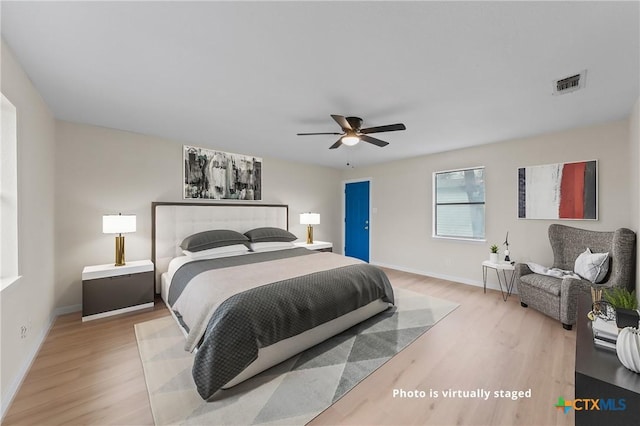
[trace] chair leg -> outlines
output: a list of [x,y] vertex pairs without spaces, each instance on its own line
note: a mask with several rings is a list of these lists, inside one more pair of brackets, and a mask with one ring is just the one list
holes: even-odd
[[523,302],[520,302],[521,306],[525,308],[529,307],[527,306],[529,305]]
[[562,323],[563,328],[566,330],[572,330],[572,325]]

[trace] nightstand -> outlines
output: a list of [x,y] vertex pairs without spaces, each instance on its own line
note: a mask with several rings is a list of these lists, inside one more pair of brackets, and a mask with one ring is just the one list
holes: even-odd
[[154,264],[149,260],[127,262],[124,266],[116,266],[112,264],[88,266],[83,269],[82,278],[82,321],[86,321],[152,307],[154,306]]
[[296,242],[294,243],[297,247],[301,247],[306,248],[312,250],[324,252],[332,252],[332,243],[330,242],[319,241],[315,240],[312,244],[308,244],[304,241],[300,242]]

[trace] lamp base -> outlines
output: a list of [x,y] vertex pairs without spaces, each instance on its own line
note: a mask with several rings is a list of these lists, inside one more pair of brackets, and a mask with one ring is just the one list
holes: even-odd
[[313,244],[313,227],[310,225],[308,225],[307,230],[307,244]]
[[120,235],[115,238],[115,266],[125,266],[125,236]]

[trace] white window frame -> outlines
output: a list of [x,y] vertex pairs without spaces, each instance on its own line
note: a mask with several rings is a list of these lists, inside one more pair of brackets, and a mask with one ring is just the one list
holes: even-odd
[[[436,239],[458,240],[472,242],[486,242],[486,184],[485,187],[485,200],[482,202],[454,203],[458,204],[470,205],[481,204],[485,206],[485,213],[484,217],[485,227],[484,226],[485,232],[481,238],[471,238],[463,236],[442,236],[437,234],[437,206],[439,205],[437,202],[437,175],[447,173],[460,172],[469,171],[467,170],[485,169],[485,166],[474,166],[448,170],[437,171],[432,173],[432,237]],[[444,205],[442,202],[440,205]]]
[[18,242],[18,212],[17,179],[17,108],[1,93],[1,122],[0,173],[0,291],[4,290],[13,284],[19,281]]

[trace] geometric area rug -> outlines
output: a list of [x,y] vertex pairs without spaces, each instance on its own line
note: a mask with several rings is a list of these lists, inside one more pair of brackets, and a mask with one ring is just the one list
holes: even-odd
[[184,351],[184,337],[173,318],[169,316],[135,325],[135,331],[155,425],[268,425],[304,425],[339,399],[351,389],[456,308],[455,303],[394,287],[396,306],[373,317],[287,360],[232,388],[218,392],[210,402],[202,400],[196,390],[191,374],[193,354]]

